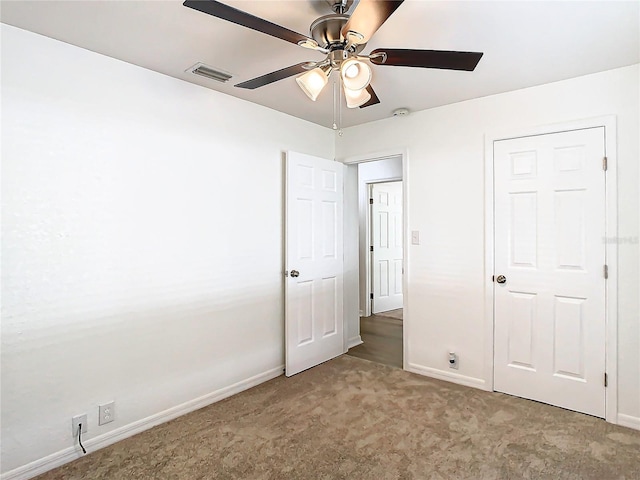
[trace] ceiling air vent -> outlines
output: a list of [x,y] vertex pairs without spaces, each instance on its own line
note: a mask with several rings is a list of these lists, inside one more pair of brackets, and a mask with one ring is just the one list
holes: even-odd
[[186,70],[186,72],[190,72],[194,74],[199,75],[223,83],[227,82],[231,77],[232,79],[232,74],[224,71],[215,69],[202,63],[197,63],[191,67]]

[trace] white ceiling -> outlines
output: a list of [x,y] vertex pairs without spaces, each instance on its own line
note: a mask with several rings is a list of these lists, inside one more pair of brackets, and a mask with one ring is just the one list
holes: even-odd
[[[472,2],[406,0],[374,36],[363,53],[382,47],[474,51],[485,52],[475,72],[382,66],[373,66],[373,86],[382,103],[364,109],[342,110],[342,126],[351,126],[389,117],[394,109],[405,107],[415,111],[629,65],[640,62],[640,2],[604,1],[520,1]],[[1,1],[0,18],[3,22],[247,100],[326,126],[333,124],[333,91],[328,86],[314,104],[303,94],[292,77],[255,90],[235,89],[234,84],[307,60],[320,60],[324,55],[184,7],[181,0],[106,1],[102,0],[77,1],[22,1]],[[249,1],[226,0],[227,4],[303,34],[309,35],[309,26],[315,18],[332,12],[325,0]],[[226,85],[184,72],[198,61],[234,74]]]

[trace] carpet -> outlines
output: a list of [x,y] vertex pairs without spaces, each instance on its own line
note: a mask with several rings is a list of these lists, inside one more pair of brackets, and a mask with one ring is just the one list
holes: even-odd
[[38,480],[137,479],[284,479],[299,480],[359,479],[376,480],[407,479],[562,479],[599,480],[640,478],[640,432],[609,424],[603,420],[503,394],[486,392],[419,376],[397,369],[348,356],[342,356],[290,378],[280,377],[207,407],[137,435],[40,476]]

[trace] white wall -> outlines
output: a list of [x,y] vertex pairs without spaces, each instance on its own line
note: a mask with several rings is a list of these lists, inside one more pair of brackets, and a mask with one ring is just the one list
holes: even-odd
[[360,335],[359,294],[359,231],[359,208],[357,190],[358,192],[358,170],[357,165],[347,165],[345,169],[344,186],[344,241],[344,287],[343,316],[345,324],[345,353],[348,349],[363,343]]
[[[485,353],[489,346],[483,344],[485,319],[484,314],[485,265],[484,220],[484,136],[516,128],[542,125],[612,114],[617,116],[618,176],[618,237],[638,236],[639,179],[639,84],[638,65],[601,73],[414,113],[408,117],[387,119],[347,129],[337,141],[336,153],[338,159],[403,148],[408,152],[409,174],[405,181],[409,188],[408,204],[410,224],[405,230],[421,230],[421,246],[411,246],[408,286],[407,360],[413,370],[437,376],[448,376],[447,353],[451,348],[459,353],[460,360],[457,381],[481,387],[485,384]],[[640,363],[638,285],[638,243],[621,243],[619,247],[618,402],[619,414],[640,426]]]
[[[88,412],[87,441],[248,379],[256,381],[280,374],[283,361],[283,151],[290,149],[328,158],[334,157],[334,134],[332,130],[122,62],[2,24],[2,472],[8,472],[52,454],[72,453],[71,416]],[[97,404],[115,399],[117,421],[97,427]]]

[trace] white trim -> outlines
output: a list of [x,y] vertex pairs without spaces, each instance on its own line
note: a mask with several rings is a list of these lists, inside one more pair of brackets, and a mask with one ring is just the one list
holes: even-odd
[[[606,237],[617,236],[618,213],[617,208],[617,130],[616,117],[612,115],[603,116],[556,124],[511,129],[504,131],[485,135],[484,161],[485,165],[485,323],[484,333],[486,347],[484,372],[486,384],[489,390],[493,390],[494,344],[494,323],[493,284],[491,278],[494,273],[494,189],[493,148],[496,141],[522,137],[548,134],[581,129],[604,127],[605,133],[605,153],[608,159],[608,170],[606,176]],[[617,323],[617,305],[618,249],[615,243],[606,243],[605,251],[606,261],[609,267],[609,278],[606,285],[606,360],[605,368],[608,374],[608,386],[606,394],[605,418],[607,422],[617,423],[621,420],[617,412]]]
[[637,430],[640,430],[640,417],[636,417],[629,415],[622,414],[618,414],[617,419],[617,423],[618,425],[630,428]]
[[410,372],[433,378],[450,382],[474,388],[485,390],[490,390],[487,386],[486,381],[483,379],[467,376],[442,370],[410,363],[407,363],[405,369]]
[[341,158],[336,160],[348,165],[388,159],[399,156],[405,157],[407,153],[406,148],[402,147],[387,149],[369,153],[362,154]]
[[408,279],[410,274],[409,261],[411,253],[409,246],[410,231],[409,204],[409,158],[407,149],[404,149],[399,152],[402,156],[403,196],[403,228],[404,232],[403,245],[403,367],[406,371],[409,365],[409,348],[408,350],[410,330],[409,329],[411,314],[409,307],[409,283]]
[[[179,405],[116,429],[112,431],[83,442],[87,450],[94,451],[108,446],[166,422],[224,399],[279,376],[283,375],[284,365],[269,370]],[[74,446],[65,449],[0,475],[0,480],[26,480],[75,460],[83,456],[78,447]]]
[[350,349],[364,343],[360,335],[358,335],[349,339],[348,340],[347,349]]
[[[608,384],[605,395],[605,419],[612,424],[618,422],[618,350],[617,346],[618,330],[618,244],[613,242],[606,242],[605,257],[608,267],[608,279],[606,283],[606,314],[605,318],[606,326],[606,354],[605,366],[608,377]],[[595,120],[599,126],[603,126],[605,131],[605,151],[608,161],[605,186],[606,190],[606,237],[618,237],[618,212],[617,197],[618,193],[617,180],[617,126],[616,117],[612,115]]]
[[487,387],[490,391],[494,391],[494,379],[493,375],[494,365],[494,284],[491,278],[494,274],[494,182],[493,154],[494,142],[500,137],[485,135],[484,157],[485,177],[485,189],[484,193],[485,201],[485,256],[484,271],[485,291],[484,320],[485,324],[484,331],[484,343],[485,347],[484,358],[484,377]]

